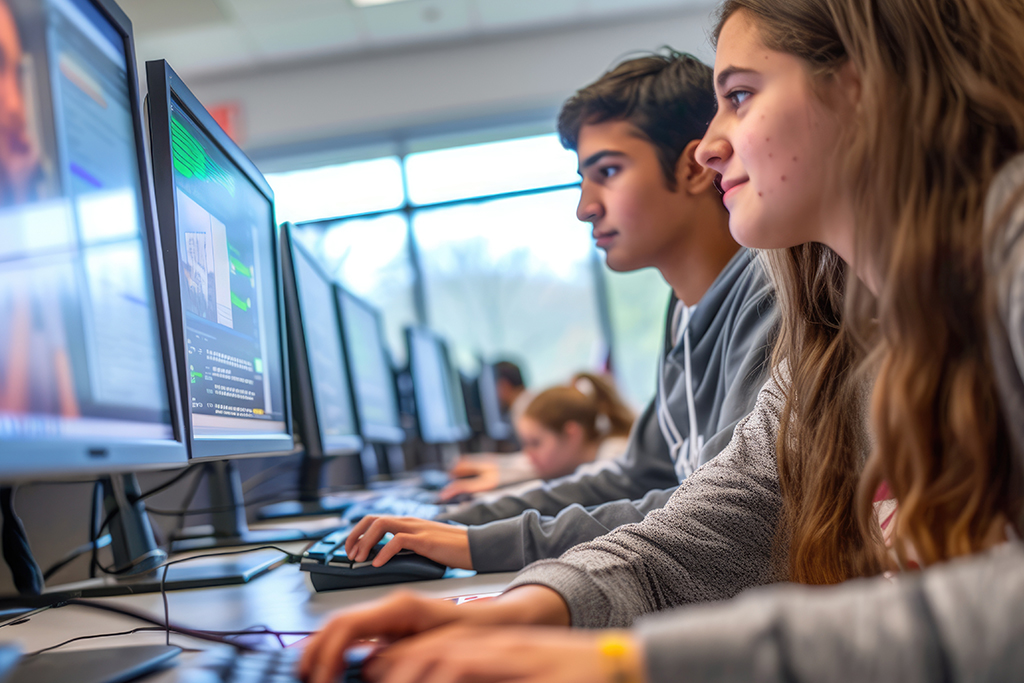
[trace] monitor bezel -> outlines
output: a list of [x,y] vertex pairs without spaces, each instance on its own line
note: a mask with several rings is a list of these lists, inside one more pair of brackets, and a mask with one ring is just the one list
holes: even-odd
[[[353,400],[360,433],[365,442],[378,444],[397,445],[404,443],[406,439],[406,432],[401,426],[401,413],[397,385],[395,381],[395,367],[386,343],[386,339],[382,316],[380,310],[363,298],[336,282],[335,287],[335,299],[342,328],[343,345],[346,356],[346,363],[349,368],[353,368],[347,337],[347,322],[341,302],[341,296],[347,296],[363,309],[371,313],[375,321],[378,337],[381,341],[380,349],[383,354],[389,370],[391,371],[395,413],[400,424],[394,427],[386,425],[366,425],[358,400]],[[350,373],[353,397],[357,399],[357,392],[354,369]]]
[[[351,371],[345,349],[344,331],[341,325],[333,278],[329,277],[318,261],[292,234],[295,226],[287,222],[281,225],[282,247],[281,251],[286,323],[289,337],[289,353],[295,366],[292,374],[294,411],[296,420],[301,430],[302,442],[307,456],[318,458],[336,457],[359,453],[363,447],[363,440],[358,432],[359,426]],[[296,253],[307,259],[319,277],[331,286],[331,299],[341,345],[343,370],[348,382],[350,404],[357,433],[333,438],[337,445],[326,449],[313,386],[306,332],[304,324],[305,316],[301,306],[295,264]]]
[[[154,203],[154,189],[140,97],[139,79],[132,22],[113,0],[88,0],[119,34],[124,44],[128,92],[133,114],[132,120],[138,164],[143,236],[153,290],[153,303],[165,372],[165,380],[172,439],[111,440],[105,443],[98,439],[2,440],[4,455],[2,480],[12,482],[56,478],[88,478],[104,474],[174,469],[188,464],[188,454],[182,409],[179,402],[180,388],[175,348],[170,338],[169,300],[163,274],[164,270]],[[48,460],[45,467],[38,467],[40,457]]]
[[178,264],[177,234],[177,208],[174,186],[170,112],[172,101],[176,101],[268,201],[271,206],[274,275],[279,315],[279,342],[283,387],[285,432],[276,434],[236,436],[195,436],[191,416],[191,391],[189,382],[182,382],[181,403],[190,458],[194,461],[277,455],[294,451],[294,443],[287,338],[282,285],[280,228],[276,221],[273,191],[259,170],[215,120],[165,60],[154,60],[146,63],[148,91],[148,106],[157,216],[160,226],[172,226],[161,235],[164,261],[174,266],[166,268],[167,288],[179,295],[170,298],[170,318],[180,377],[187,377],[183,311]]

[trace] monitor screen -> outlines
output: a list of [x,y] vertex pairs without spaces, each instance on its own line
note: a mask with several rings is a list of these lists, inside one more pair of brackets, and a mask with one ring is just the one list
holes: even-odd
[[361,435],[368,441],[383,443],[402,443],[405,435],[400,422],[396,391],[392,367],[385,347],[381,324],[377,310],[342,288],[336,287],[349,363],[352,373]]
[[285,268],[286,290],[290,285],[287,272],[293,273],[295,288],[295,311],[298,324],[294,332],[302,332],[291,339],[291,347],[297,360],[292,369],[292,376],[299,388],[294,394],[299,424],[308,424],[311,433],[315,428],[318,451],[310,442],[314,434],[303,434],[307,453],[314,455],[329,455],[356,452],[361,448],[341,333],[340,321],[332,283],[308,252],[286,230],[283,234],[286,242],[285,252],[289,258]]
[[497,441],[511,439],[514,433],[511,425],[503,414],[498,396],[496,378],[493,364],[483,363],[476,383],[479,394],[485,433],[491,438]]
[[52,469],[98,471],[184,461],[185,453],[172,405],[169,349],[162,325],[164,301],[152,258],[147,169],[141,152],[141,124],[129,24],[115,7],[83,0],[0,0],[0,438],[5,456],[33,453],[40,458],[2,458],[0,473],[44,473]]
[[175,337],[183,360],[183,380],[187,389],[192,457],[212,458],[273,453],[292,449],[287,368],[285,358],[277,229],[274,219],[273,194],[263,177],[164,61],[147,63],[151,127],[158,209],[167,264],[169,289],[173,290],[171,311]]
[[455,428],[455,421],[452,415],[452,375],[445,356],[445,349],[440,339],[430,331],[422,328],[408,328],[407,332],[410,369],[412,377],[420,436],[425,443],[445,443],[459,440]]
[[461,376],[447,345],[442,342],[442,358],[446,367],[448,381],[446,385],[448,399],[450,428],[456,440],[462,440],[468,438],[471,434]]

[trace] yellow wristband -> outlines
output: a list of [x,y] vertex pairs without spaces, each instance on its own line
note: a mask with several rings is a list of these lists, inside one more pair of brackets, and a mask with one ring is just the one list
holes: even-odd
[[638,669],[635,644],[628,632],[614,631],[606,631],[599,637],[598,646],[604,668],[608,673],[607,680],[611,683],[643,683],[643,679]]

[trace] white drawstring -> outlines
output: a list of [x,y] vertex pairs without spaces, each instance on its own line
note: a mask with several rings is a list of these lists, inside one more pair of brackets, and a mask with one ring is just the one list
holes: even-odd
[[[670,449],[670,456],[677,465],[677,470],[681,465],[683,477],[689,477],[699,464],[699,453],[703,440],[698,433],[692,384],[691,354],[688,328],[692,311],[679,300],[673,313],[672,328],[673,349],[682,341],[684,349],[684,380],[686,388],[687,408],[689,416],[689,438],[684,440],[668,408],[664,384],[664,368],[666,353],[662,353],[659,364],[658,391],[658,404],[657,415],[659,427]],[[688,447],[686,456],[680,461],[680,453],[685,443]]]
[[702,439],[698,430],[692,381],[690,337],[688,327],[690,319],[690,311],[689,307],[684,307],[684,320],[682,324],[684,331],[683,335],[684,355],[685,383],[687,395],[687,405],[690,425],[688,442],[689,448],[688,477],[699,465],[699,452],[702,445]]

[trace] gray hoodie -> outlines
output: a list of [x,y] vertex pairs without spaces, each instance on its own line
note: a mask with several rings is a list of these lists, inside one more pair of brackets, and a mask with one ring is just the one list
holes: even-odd
[[731,439],[736,423],[752,409],[758,390],[766,377],[775,321],[773,293],[758,259],[746,249],[739,249],[692,312],[673,299],[669,305],[665,349],[660,363],[658,393],[634,425],[625,454],[597,471],[590,470],[559,479],[516,496],[507,496],[439,517],[468,525],[472,566],[481,572],[513,571],[541,558],[555,557],[575,545],[596,538],[621,525],[641,520],[647,512],[664,506],[678,484],[703,463],[715,457]]
[[[750,417],[739,426],[730,448],[682,485],[665,510],[565,554],[560,560],[534,564],[519,575],[512,585],[539,584],[553,587],[568,601],[574,626],[633,626],[644,648],[649,683],[677,681],[683,671],[687,680],[698,682],[759,681],[766,683],[825,681],[897,683],[1024,680],[1024,544],[1014,541],[977,556],[898,576],[894,582],[881,578],[859,580],[836,587],[777,586],[758,589],[723,604],[667,609],[677,605],[729,596],[741,588],[771,581],[773,564],[770,547],[780,501],[773,459],[766,450],[778,423],[778,395],[769,382]],[[986,209],[986,225],[996,225],[986,268],[995,285],[997,314],[992,321],[990,338],[1002,408],[1012,434],[1018,466],[1024,467],[1024,279],[1024,157],[1012,159],[992,184]]]

